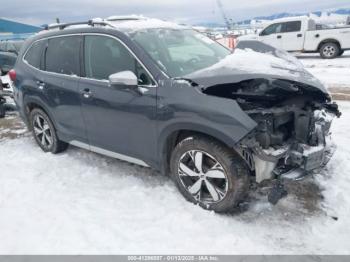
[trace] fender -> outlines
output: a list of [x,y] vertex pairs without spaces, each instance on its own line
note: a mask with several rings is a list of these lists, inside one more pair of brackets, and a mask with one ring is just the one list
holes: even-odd
[[338,39],[334,38],[324,38],[326,39],[322,39],[319,43],[317,49],[318,50],[320,50],[321,46],[326,43],[330,42],[331,43],[335,43],[339,44],[340,50],[342,46],[342,42]]
[[157,119],[158,141],[157,150],[160,161],[164,161],[164,151],[168,138],[177,131],[193,131],[205,134],[215,138],[232,148],[245,136],[256,127],[257,123],[248,116],[239,106],[236,101],[230,99],[206,95],[195,87],[190,86],[186,83],[183,83],[178,86],[174,85],[165,85],[158,88],[157,105]]

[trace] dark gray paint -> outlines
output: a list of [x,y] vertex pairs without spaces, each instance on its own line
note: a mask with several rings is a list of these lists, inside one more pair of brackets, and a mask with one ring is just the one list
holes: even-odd
[[[25,110],[27,103],[35,103],[44,108],[54,122],[60,139],[67,142],[74,140],[82,142],[90,142],[91,145],[139,159],[159,170],[163,169],[165,157],[164,152],[167,139],[176,132],[184,130],[200,132],[214,137],[232,147],[251,131],[255,128],[256,124],[247,114],[243,112],[237,103],[233,100],[206,95],[201,92],[201,88],[222,83],[238,82],[246,79],[259,77],[268,78],[281,78],[273,75],[257,75],[238,72],[229,74],[223,70],[192,75],[187,77],[199,84],[195,87],[185,81],[168,78],[138,45],[133,42],[125,33],[110,29],[102,28],[81,28],[49,32],[35,37],[27,41],[19,56],[15,68],[17,75],[17,80],[15,84],[15,99],[22,117],[27,121],[27,115]],[[80,33],[97,34],[105,34],[117,37],[129,47],[150,72],[157,83],[158,87],[150,87],[143,93],[139,92],[136,87],[117,86],[111,87],[106,82],[76,77],[46,73],[32,68],[22,61],[23,54],[33,42],[41,39],[55,36]],[[306,81],[324,92],[323,88],[315,81],[299,80]],[[91,97],[87,99],[82,96],[87,88],[91,93]],[[39,87],[37,81],[43,82],[46,86],[42,91]]]

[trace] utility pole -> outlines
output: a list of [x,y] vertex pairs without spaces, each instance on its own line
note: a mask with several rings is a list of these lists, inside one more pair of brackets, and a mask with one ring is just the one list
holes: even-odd
[[226,25],[227,29],[230,30],[231,30],[232,27],[230,22],[225,13],[222,2],[220,1],[222,0],[216,0],[218,6],[220,10]]

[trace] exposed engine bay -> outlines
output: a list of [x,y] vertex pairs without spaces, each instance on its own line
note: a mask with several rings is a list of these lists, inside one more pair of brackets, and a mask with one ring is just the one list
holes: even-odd
[[316,88],[301,83],[288,80],[272,79],[253,79],[234,84],[219,85],[207,88],[203,92],[210,95],[234,99],[247,114],[257,123],[257,127],[241,141],[237,149],[247,163],[251,170],[255,172],[257,182],[287,174],[294,170],[298,170],[300,174],[305,174],[323,166],[327,163],[331,156],[333,147],[330,141],[330,127],[334,116],[341,117],[336,103],[331,103],[330,96]]

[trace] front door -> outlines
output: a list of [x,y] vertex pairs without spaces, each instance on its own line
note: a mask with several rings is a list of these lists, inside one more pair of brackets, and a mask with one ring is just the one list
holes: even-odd
[[283,48],[282,43],[282,37],[280,33],[282,28],[282,24],[280,23],[274,23],[276,24],[272,24],[264,29],[260,34],[259,36],[259,40],[263,42],[276,48],[281,49]]
[[[137,160],[143,160],[147,162],[156,159],[156,123],[155,119],[156,111],[156,88],[155,83],[151,76],[130,52],[118,39],[109,36],[95,35],[86,35],[84,42],[84,72],[85,77],[82,77],[79,84],[79,89],[82,95],[82,110],[86,125],[90,146],[92,150],[140,164],[144,164]],[[110,75],[121,71],[131,71],[135,73],[139,80],[140,87],[142,84],[142,89],[137,87],[131,88],[127,86],[120,85],[116,86],[110,86],[108,79]]]

